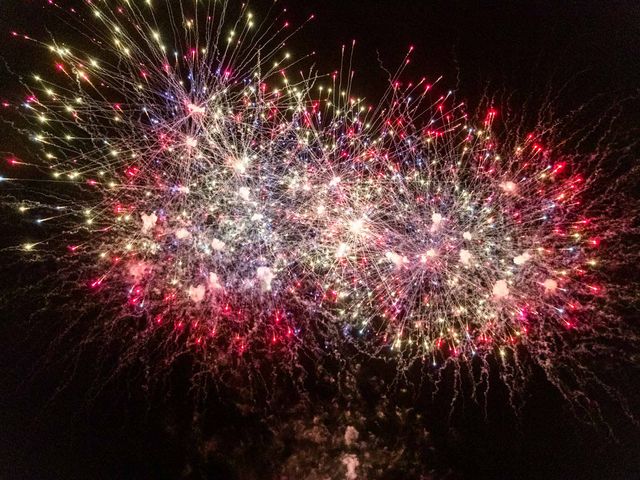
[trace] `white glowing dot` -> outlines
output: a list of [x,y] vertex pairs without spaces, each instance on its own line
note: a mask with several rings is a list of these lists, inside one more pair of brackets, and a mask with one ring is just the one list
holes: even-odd
[[239,196],[243,199],[243,200],[248,201],[250,196],[250,189],[247,187],[240,187],[238,191]]
[[222,241],[218,239],[214,238],[211,243],[211,247],[215,250],[218,251],[223,251],[225,247],[225,242]]
[[461,249],[459,253],[460,260],[463,264],[467,265],[469,264],[472,257],[471,253],[467,250],[463,249]]
[[256,277],[261,281],[261,287],[263,291],[270,291],[272,287],[271,284],[275,276],[271,269],[267,267],[262,266],[257,268],[256,273]]
[[143,224],[142,229],[142,233],[147,233],[152,229],[153,229],[156,223],[158,218],[155,213],[152,213],[148,215],[142,212],[141,217]]
[[548,293],[552,293],[556,290],[558,285],[556,281],[552,279],[546,279],[543,284],[543,285],[545,289]]
[[513,260],[514,264],[518,265],[522,265],[528,261],[531,257],[532,256],[528,253],[526,252],[513,258]]
[[364,225],[364,219],[358,219],[351,222],[350,223],[350,229],[353,233],[358,234],[362,232]]
[[212,272],[210,272],[208,281],[209,287],[213,290],[219,290],[223,289],[223,287],[217,274]]
[[507,297],[509,295],[509,291],[507,283],[505,280],[499,280],[497,281],[496,281],[493,287],[493,294],[495,298],[499,299]]
[[385,257],[397,267],[401,267],[403,264],[408,262],[407,258],[394,252],[389,251],[385,253]]
[[205,286],[201,284],[195,287],[191,286],[190,285],[188,292],[188,294],[190,298],[193,302],[197,303],[201,302],[204,298],[205,294]]
[[176,238],[180,239],[184,239],[190,237],[191,235],[189,231],[185,228],[181,228],[177,230],[176,230],[175,234]]
[[512,193],[516,191],[517,187],[517,185],[512,181],[509,181],[505,182],[500,185],[503,190],[508,193]]
[[340,258],[345,257],[349,249],[349,246],[345,243],[340,243],[336,251],[336,257]]

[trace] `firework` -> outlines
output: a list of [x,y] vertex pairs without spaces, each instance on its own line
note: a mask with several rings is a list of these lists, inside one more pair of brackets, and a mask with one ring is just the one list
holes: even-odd
[[[284,48],[289,23],[278,18],[261,27],[245,6],[231,21],[227,3],[205,2],[189,11],[166,4],[163,17],[152,5],[88,3],[81,13],[72,10],[72,17],[98,26],[81,49],[52,41],[39,44],[51,51],[50,73],[34,75],[20,110],[32,124],[29,136],[43,149],[40,160],[13,163],[44,172],[51,182],[16,205],[52,232],[48,237],[21,245],[27,255],[51,253],[80,273],[85,298],[124,306],[104,320],[116,333],[123,318],[142,317],[145,329],[157,329],[203,351],[242,354],[268,349],[290,352],[322,331],[323,347],[343,340],[326,337],[338,332],[369,355],[391,350],[393,355],[415,359],[464,359],[496,353],[503,357],[520,345],[548,346],[547,337],[581,327],[608,290],[600,270],[599,244],[633,223],[634,213],[618,219],[607,217],[605,205],[587,201],[595,169],[545,145],[547,132],[501,136],[493,128],[499,112],[488,107],[481,117],[470,117],[451,92],[439,97],[427,80],[402,85],[399,71],[379,105],[369,106],[351,94],[352,76],[341,71],[329,77],[288,73],[295,62]],[[15,39],[40,43],[15,31]]]
[[484,121],[476,125],[462,112],[462,105],[446,107],[447,97],[438,98],[438,104],[425,110],[431,116],[421,123],[414,119],[425,112],[410,102],[411,94],[400,92],[361,145],[349,151],[348,157],[362,165],[359,182],[365,189],[353,198],[354,219],[345,219],[335,256],[339,258],[335,286],[350,305],[344,310],[356,336],[377,337],[382,345],[431,357],[467,355],[498,348],[502,355],[505,347],[526,339],[532,329],[575,328],[582,303],[603,293],[597,278],[599,231],[585,213],[581,200],[586,183],[582,175],[541,147],[532,135],[507,149],[499,145],[491,130],[496,111],[490,109]]
[[[125,303],[120,317],[142,316],[158,329],[166,325],[186,334],[188,343],[242,353],[255,341],[266,346],[293,342],[301,330],[290,308],[306,272],[303,263],[316,233],[302,213],[321,194],[322,166],[315,164],[298,131],[303,120],[307,83],[289,81],[286,71],[289,55],[282,48],[288,24],[277,18],[271,29],[255,28],[253,15],[244,7],[233,22],[228,19],[227,5],[208,4],[189,16],[184,10],[176,13],[168,3],[164,22],[178,22],[181,35],[165,39],[158,20],[148,6],[113,6],[88,2],[86,11],[72,13],[84,22],[87,14],[98,27],[89,42],[94,48],[91,53],[54,42],[42,45],[51,51],[54,76],[36,75],[21,109],[39,126],[30,137],[42,147],[44,172],[56,183],[70,187],[52,202],[33,200],[21,203],[22,212],[45,212],[36,222],[63,228],[67,251],[63,261],[76,266],[86,276],[81,280],[101,301]],[[40,253],[59,247],[49,238],[22,245],[25,251]]]

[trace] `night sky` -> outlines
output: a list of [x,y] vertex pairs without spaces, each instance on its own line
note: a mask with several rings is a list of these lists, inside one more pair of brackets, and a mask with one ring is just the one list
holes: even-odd
[[[303,451],[310,465],[332,456],[331,449],[314,459],[314,447],[296,439],[295,428],[274,433],[273,424],[309,425],[316,416],[342,435],[349,420],[331,421],[341,411],[397,411],[399,420],[371,426],[378,443],[371,455],[405,449],[402,459],[379,479],[462,478],[549,479],[640,479],[640,429],[605,406],[605,420],[596,420],[593,426],[578,420],[558,393],[536,371],[526,391],[524,407],[517,412],[509,405],[507,389],[496,387],[486,411],[469,401],[449,415],[448,386],[440,397],[431,399],[429,387],[413,395],[403,391],[383,394],[373,379],[391,383],[387,365],[363,364],[356,379],[359,391],[348,399],[329,384],[308,380],[309,393],[291,396],[291,404],[261,407],[224,389],[204,393],[190,388],[190,365],[187,358],[149,386],[142,361],[114,372],[120,353],[89,346],[76,356],[65,354],[77,347],[81,331],[56,343],[62,311],[33,313],[33,304],[13,292],[16,286],[53,274],[51,265],[27,266],[15,261],[15,253],[3,253],[0,341],[0,477],[8,479],[164,478],[231,479],[305,478],[276,476],[277,466]],[[638,112],[623,102],[637,95],[640,84],[640,2],[626,1],[397,1],[306,0],[285,2],[291,22],[298,25],[313,12],[316,16],[290,42],[293,52],[317,52],[309,61],[320,71],[334,71],[339,63],[341,46],[356,41],[353,65],[355,94],[374,99],[386,89],[384,68],[395,71],[410,46],[416,47],[406,77],[442,77],[441,84],[473,107],[487,94],[498,111],[536,112],[552,97],[554,109],[561,115],[588,103],[588,115],[595,115],[601,106],[622,103],[620,124],[638,128]],[[8,33],[14,29],[45,35],[48,26],[56,22],[55,15],[38,0],[1,0],[0,5],[0,56],[15,72],[28,72],[40,59],[10,46]],[[4,98],[21,92],[15,78],[0,64],[0,95]],[[10,226],[17,220],[3,208],[2,247],[16,242],[17,236]],[[0,152],[21,148],[5,124],[0,130]],[[638,405],[639,377],[635,374],[636,383],[618,385],[629,397],[631,406]],[[254,12],[267,11],[269,2],[254,2]],[[637,318],[637,311],[629,310],[629,322]],[[304,398],[305,406],[296,406],[295,398]]]

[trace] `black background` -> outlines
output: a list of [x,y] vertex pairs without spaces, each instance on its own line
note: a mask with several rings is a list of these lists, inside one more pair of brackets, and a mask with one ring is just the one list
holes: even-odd
[[[287,3],[288,15],[295,25],[314,12],[315,18],[290,42],[293,53],[314,51],[319,71],[333,71],[339,63],[341,46],[356,39],[354,93],[374,99],[385,89],[385,77],[379,62],[392,71],[400,64],[410,44],[416,47],[409,73],[433,78],[444,74],[443,89],[454,88],[459,96],[472,104],[488,91],[509,92],[511,104],[535,111],[549,91],[562,92],[554,102],[561,113],[598,98],[611,103],[635,94],[640,83],[640,2],[588,1],[400,2],[313,0]],[[73,367],[58,361],[42,368],[41,352],[53,332],[40,327],[25,340],[25,329],[20,326],[29,308],[5,304],[0,344],[2,367],[0,402],[0,464],[3,478],[179,478],[190,450],[198,447],[191,430],[193,409],[185,392],[189,384],[177,373],[166,388],[150,393],[143,389],[138,377],[125,371],[122,377],[96,388],[90,349]],[[426,411],[442,470],[453,470],[455,478],[640,478],[640,437],[636,428],[619,419],[613,421],[619,438],[616,443],[600,428],[585,427],[573,419],[559,395],[541,380],[533,382],[527,407],[518,415],[504,406],[505,400],[496,399],[487,419],[472,409],[449,420],[441,410]],[[55,17],[43,1],[1,0],[0,11],[0,52],[9,65],[25,68],[37,60],[9,45],[9,32],[15,28],[38,36]],[[237,468],[232,457],[226,466],[211,470],[209,478],[235,478]],[[236,418],[217,402],[210,403],[211,415],[232,426]],[[258,432],[258,426],[238,423],[238,440]],[[626,111],[623,120],[636,129],[639,117],[636,111]],[[1,150],[11,150],[14,143],[4,130]],[[1,281],[7,292],[14,281],[7,277]],[[10,229],[6,230],[3,245],[13,241]],[[10,88],[0,94],[9,97],[19,90]],[[631,392],[640,388],[637,384],[623,386]],[[261,1],[253,9],[258,15],[264,5]],[[1,78],[16,83],[6,71]],[[19,268],[6,270],[17,276]],[[389,478],[404,478],[400,472]]]

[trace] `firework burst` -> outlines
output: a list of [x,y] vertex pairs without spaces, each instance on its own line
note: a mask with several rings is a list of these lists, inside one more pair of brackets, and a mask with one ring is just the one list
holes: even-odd
[[[522,344],[548,353],[553,338],[590,324],[607,294],[599,250],[603,240],[613,252],[614,232],[634,229],[635,209],[613,219],[589,191],[596,183],[599,164],[582,163],[544,144],[553,138],[540,130],[524,136],[496,134],[497,110],[490,108],[472,118],[450,92],[439,97],[427,80],[402,85],[399,71],[379,106],[367,106],[351,93],[352,75],[289,74],[295,62],[284,48],[289,26],[280,16],[255,26],[256,19],[244,6],[232,20],[227,3],[208,2],[188,8],[167,3],[165,10],[129,3],[87,2],[82,12],[71,9],[71,19],[96,25],[82,49],[53,41],[42,43],[15,31],[13,36],[51,50],[50,73],[35,75],[18,109],[32,125],[28,135],[42,148],[39,160],[11,160],[17,167],[38,170],[49,178],[40,189],[28,187],[15,205],[47,230],[44,238],[22,244],[25,255],[53,254],[78,274],[87,298],[123,307],[103,320],[116,333],[123,318],[142,318],[145,329],[154,329],[204,352],[243,354],[278,350],[290,353],[303,343],[312,348],[314,334],[325,335],[319,345],[336,344],[335,331],[372,356],[387,350],[400,357],[434,362],[497,354],[503,358]],[[15,177],[6,183],[32,185]]]

